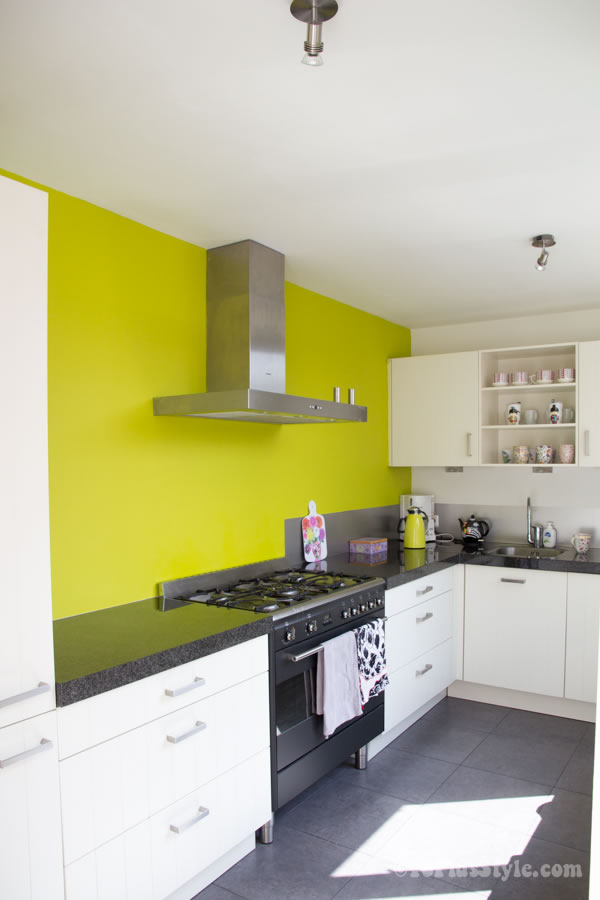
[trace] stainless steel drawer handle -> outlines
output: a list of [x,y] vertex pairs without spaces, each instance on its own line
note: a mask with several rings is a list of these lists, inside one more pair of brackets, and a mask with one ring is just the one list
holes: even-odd
[[39,745],[30,749],[3,760],[0,759],[0,768],[5,768],[52,748],[52,741],[42,738]]
[[434,614],[431,612],[427,612],[424,616],[416,618],[416,624],[420,624],[432,618],[433,618]]
[[179,743],[199,733],[207,728],[207,724],[201,721],[197,721],[192,729],[180,735],[172,736],[174,735],[167,735],[167,741],[174,744]]
[[210,809],[201,806],[198,810],[197,815],[192,819],[182,825],[169,825],[171,831],[177,834],[181,834],[196,824],[209,815]]
[[472,437],[472,433],[468,432],[467,435],[466,456],[471,457],[472,455],[472,443],[471,445]]
[[504,577],[500,579],[502,583],[522,584],[526,584],[526,579],[520,579],[504,578]]
[[427,672],[431,671],[433,667],[432,664],[426,664],[424,668],[422,670],[418,670],[416,671],[416,675],[417,677],[425,675]]
[[0,708],[5,707],[30,698],[46,692],[50,691],[50,684],[43,682],[39,682],[37,687],[5,699],[0,700]]
[[432,591],[434,586],[430,585],[421,590],[417,590],[416,593],[417,596],[422,596]]
[[164,694],[170,697],[175,697],[197,688],[205,685],[205,679],[200,677],[196,677],[192,683],[173,690],[165,689]]

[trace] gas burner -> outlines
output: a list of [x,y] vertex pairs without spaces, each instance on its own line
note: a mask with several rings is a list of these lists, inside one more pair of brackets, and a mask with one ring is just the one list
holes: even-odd
[[282,585],[281,588],[274,588],[272,591],[273,595],[277,597],[288,598],[296,598],[300,596],[301,591],[297,588],[293,587],[290,585]]

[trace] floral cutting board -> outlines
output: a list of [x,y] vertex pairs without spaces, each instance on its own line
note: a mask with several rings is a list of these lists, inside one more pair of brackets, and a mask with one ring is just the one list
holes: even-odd
[[325,559],[327,555],[326,530],[324,517],[317,513],[316,504],[314,501],[309,501],[309,514],[302,521],[302,526],[304,553],[305,560],[310,563]]

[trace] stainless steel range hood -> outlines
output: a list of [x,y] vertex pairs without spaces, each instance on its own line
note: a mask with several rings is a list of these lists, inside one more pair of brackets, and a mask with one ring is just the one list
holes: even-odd
[[207,256],[207,391],[202,393],[154,398],[154,415],[201,417],[278,424],[362,422],[367,421],[367,408],[352,404],[293,396],[285,393],[285,332],[284,255],[253,241],[247,240],[209,250]]

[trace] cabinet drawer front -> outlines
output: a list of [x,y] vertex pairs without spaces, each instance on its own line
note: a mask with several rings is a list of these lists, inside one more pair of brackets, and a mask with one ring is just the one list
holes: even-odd
[[393,672],[449,638],[453,636],[454,602],[454,591],[447,592],[425,601],[397,615],[389,617],[386,626],[386,650],[388,671]]
[[187,706],[255,675],[268,670],[268,639],[265,635],[141,680],[59,709],[58,714],[60,759],[65,758],[160,717]]
[[27,898],[31,900],[63,900],[63,885],[58,766],[56,743],[56,714],[52,712],[0,729],[0,896],[7,898]]
[[72,757],[61,762],[65,863],[70,863],[228,770],[269,745],[268,674],[264,673],[245,682]]
[[385,595],[386,615],[392,616],[420,603],[427,599],[432,599],[439,594],[449,591],[454,587],[456,566],[452,566],[433,574],[394,588],[387,590]]
[[566,573],[495,567],[486,568],[466,567],[464,663],[464,680],[515,690],[562,697],[564,693],[566,615]]
[[180,801],[66,867],[65,874],[67,900],[155,900],[162,900],[213,862],[267,821],[271,813],[270,792],[270,753],[265,750]]
[[449,639],[390,675],[390,683],[385,693],[385,731],[391,729],[454,681],[455,673],[454,640]]

